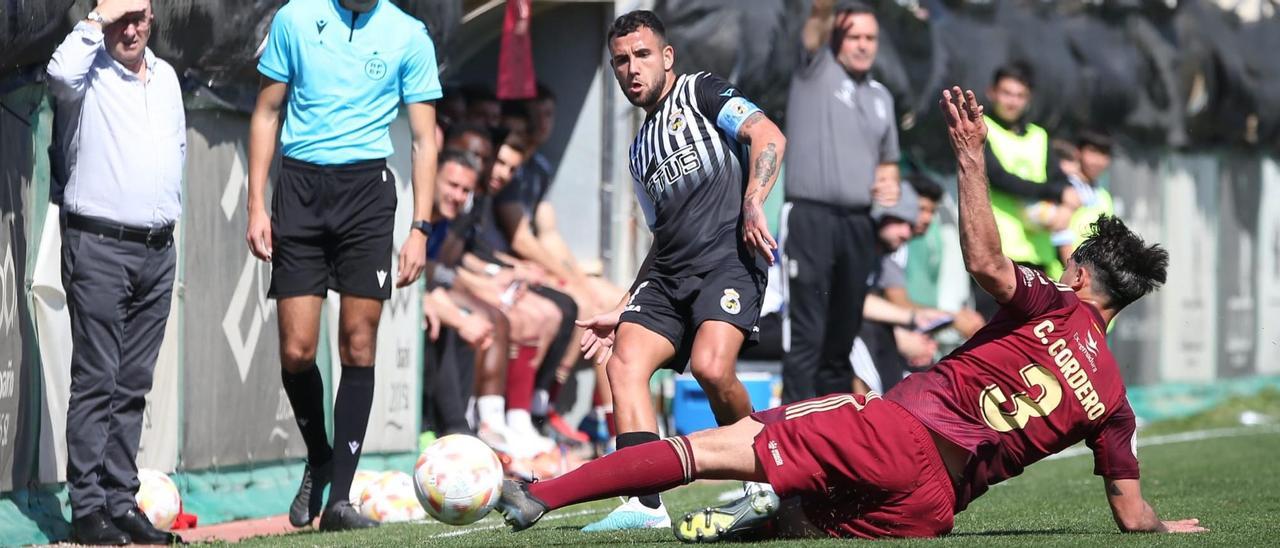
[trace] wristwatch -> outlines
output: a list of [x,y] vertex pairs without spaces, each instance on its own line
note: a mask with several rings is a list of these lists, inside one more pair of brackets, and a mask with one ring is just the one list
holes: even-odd
[[430,236],[432,228],[429,222],[425,220],[417,220],[412,223],[411,228],[417,230],[421,232],[425,235]]
[[95,10],[88,13],[86,17],[87,20],[95,22],[103,26],[109,25],[108,21],[97,11]]

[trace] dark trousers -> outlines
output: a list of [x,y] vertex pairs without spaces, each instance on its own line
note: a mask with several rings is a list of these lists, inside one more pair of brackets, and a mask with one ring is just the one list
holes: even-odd
[[535,382],[535,389],[550,390],[556,381],[556,372],[571,344],[577,343],[571,339],[578,313],[578,307],[569,295],[544,286],[539,286],[532,289],[535,293],[552,301],[562,313],[562,320],[556,335],[549,347],[536,373]]
[[906,359],[898,350],[893,325],[878,322],[866,321],[860,330],[859,335],[865,346],[881,382],[880,393],[887,394],[890,390],[904,379],[904,375],[909,371]]
[[146,393],[151,389],[154,369],[169,313],[177,257],[171,241],[147,244],[70,228],[62,225],[62,280],[69,312],[73,346],[70,395],[66,431],[68,457],[67,480],[73,515],[77,519],[104,507],[118,517],[135,504],[134,497],[138,487],[136,456],[139,447]]
[[471,379],[474,375],[474,353],[466,351],[466,345],[452,328],[443,328],[437,341],[428,341],[425,354],[425,366],[423,404],[423,427],[441,436],[457,433],[469,433],[470,429],[466,419],[466,404],[472,392]]
[[878,266],[875,229],[866,209],[850,209],[803,201],[788,203],[783,219],[783,266],[786,277],[787,317],[784,326],[784,354],[782,364],[783,389],[782,398],[784,404],[835,393],[849,392],[852,388],[853,375],[849,358],[853,342],[861,326],[863,305],[868,289],[868,279]]

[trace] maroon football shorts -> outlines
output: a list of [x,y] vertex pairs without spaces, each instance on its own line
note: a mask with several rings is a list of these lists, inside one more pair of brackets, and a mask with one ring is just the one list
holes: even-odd
[[936,537],[952,531],[955,491],[931,435],[921,423],[900,406],[873,393],[866,396],[846,394],[810,399],[751,415],[765,426],[754,440],[754,449],[776,493],[783,498],[799,496],[807,520],[832,536],[868,538],[897,537]]

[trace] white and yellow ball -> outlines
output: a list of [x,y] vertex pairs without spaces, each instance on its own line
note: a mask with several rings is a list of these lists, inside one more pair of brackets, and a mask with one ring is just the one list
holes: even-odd
[[414,483],[418,499],[426,512],[439,521],[453,525],[466,525],[482,518],[498,503],[504,474],[502,466],[496,454],[483,442],[475,437],[457,434],[441,437],[421,453],[415,466]]
[[140,486],[135,496],[139,508],[148,518],[155,527],[161,529],[169,529],[174,523],[181,509],[181,498],[175,483],[165,473],[150,469],[140,469],[138,473]]
[[381,478],[383,474],[382,472],[361,469],[354,474],[349,493],[348,501],[354,506],[358,507],[365,491],[368,486]]
[[412,478],[408,474],[398,471],[391,471],[383,474],[365,487],[359,501],[359,509],[362,515],[376,521],[388,523],[422,520],[426,518],[426,513],[416,496]]

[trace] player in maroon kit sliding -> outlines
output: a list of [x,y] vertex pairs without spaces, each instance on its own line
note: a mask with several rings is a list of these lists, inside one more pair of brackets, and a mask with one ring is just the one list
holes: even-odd
[[[1105,327],[1122,308],[1162,285],[1169,256],[1157,245],[1148,246],[1114,217],[1099,217],[1094,235],[1075,251],[1059,283],[1004,258],[989,199],[983,156],[986,128],[973,92],[954,88],[943,92],[943,108],[959,174],[961,246],[968,271],[1003,307],[974,337],[927,372],[911,375],[887,395],[837,395],[795,403],[755,414],[732,425],[619,450],[557,479],[534,483],[506,482],[498,508],[516,531],[530,526],[549,510],[585,501],[668,489],[700,478],[769,481],[780,497],[797,497],[811,529],[842,537],[931,537],[950,532],[955,514],[997,482],[1019,475],[1026,466],[1084,440],[1092,450],[1117,526],[1128,532],[1203,532],[1196,519],[1162,522],[1141,495],[1135,447],[1135,421],[1118,368],[1104,340]],[[731,538],[762,527],[777,509],[779,499],[765,491],[726,505],[688,514],[674,526],[677,538],[691,542]]]

